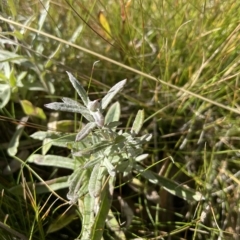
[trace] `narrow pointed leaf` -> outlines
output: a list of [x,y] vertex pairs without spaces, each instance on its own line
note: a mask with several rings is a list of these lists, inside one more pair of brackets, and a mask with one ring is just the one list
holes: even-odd
[[126,79],[123,80],[119,82],[110,89],[107,94],[102,100],[101,103],[101,107],[102,109],[106,109],[106,108],[117,93],[120,92],[126,83]]
[[92,173],[91,171],[91,176],[89,180],[88,189],[89,193],[92,198],[95,198],[95,189],[97,182],[98,176],[100,169],[100,164],[96,164],[93,168]]
[[111,122],[104,127],[106,127],[112,129],[113,129],[121,125],[122,123],[123,122],[115,121],[113,122]]
[[69,178],[69,182],[68,180],[69,186],[69,191],[67,195],[67,197],[70,201],[71,204],[75,203],[78,199],[80,197],[85,194],[87,189],[86,187],[88,183],[88,180],[90,176],[90,171],[87,169],[85,169],[79,168],[75,170]]
[[[23,124],[19,124],[16,129],[15,133],[13,135],[8,147],[8,151],[7,149],[9,155],[11,156],[15,156],[17,153],[19,144],[19,140],[24,129],[25,125]],[[28,121],[28,117],[23,117],[21,120],[22,123],[24,123]]]
[[58,111],[64,111],[68,112],[79,113],[83,115],[88,121],[93,122],[94,120],[94,119],[90,113],[89,110],[79,103],[75,102],[74,105],[72,102],[71,104],[64,102],[65,103],[56,102],[52,102],[54,103],[45,104],[44,106],[50,109],[52,109]]
[[68,76],[69,76],[69,80],[70,80],[73,86],[82,100],[85,106],[88,106],[89,101],[90,101],[86,92],[84,88],[83,87],[75,77],[69,72],[67,72]]
[[24,112],[27,115],[32,116],[40,118],[44,120],[46,119],[46,116],[42,109],[33,105],[30,101],[26,100],[21,100],[20,102]]
[[26,160],[29,162],[34,163],[38,165],[50,166],[64,168],[73,170],[76,165],[74,160],[70,158],[54,155],[45,155],[37,154],[33,154]]
[[144,121],[144,110],[139,110],[133,124],[131,131],[132,135],[134,132],[134,134],[138,134],[141,129],[142,126]]
[[94,226],[95,218],[94,207],[95,209],[95,198],[92,198],[88,193],[84,198],[84,204],[83,208],[81,212],[83,218],[82,221],[82,225],[81,240],[93,240],[97,239],[92,237],[92,236],[94,233],[99,231],[94,231],[93,226]]
[[79,152],[83,155],[86,155],[96,153],[108,147],[109,147],[110,143],[109,141],[103,141],[101,142],[96,144],[92,146],[82,150]]
[[[93,234],[92,238],[91,239],[97,240],[101,240],[102,238],[103,233],[105,229],[104,225],[110,221],[106,221],[108,214],[111,209],[113,194],[111,191],[112,188],[113,190],[115,183],[115,178],[110,177],[109,181],[104,188],[101,193],[100,200],[99,210],[97,216],[95,216],[95,220],[94,225],[92,230]],[[122,238],[121,234],[118,231],[118,229],[114,229],[113,234],[116,233],[115,238],[112,234],[112,239],[118,239],[124,240],[126,238]]]
[[78,134],[77,133],[76,140],[74,141],[79,141],[86,137],[92,130],[93,129],[96,127],[96,123],[95,122],[92,122],[88,123],[82,128]]
[[151,171],[152,170],[145,169],[139,165],[137,164],[135,164],[135,169],[146,179],[150,182],[161,186],[167,191],[174,195],[175,195],[183,199],[191,201],[200,201],[205,199],[203,195],[199,192],[193,189],[187,188],[169,179],[159,175]]
[[111,175],[113,178],[116,174],[116,172],[114,167],[111,163],[107,157],[105,157],[103,163],[103,165],[107,168],[109,175]]
[[[106,223],[108,227],[116,237],[115,236],[116,240],[118,238],[122,240],[127,240],[127,239],[124,232],[120,226],[117,218],[113,213],[111,209],[109,209],[108,215]],[[106,206],[106,203],[105,204]]]
[[61,214],[60,216],[53,220],[53,221],[49,226],[47,230],[47,234],[55,232],[60,230],[67,226],[69,224],[76,219],[77,215],[76,211],[74,211],[70,210],[72,211],[68,211],[64,214]]
[[102,158],[101,157],[97,157],[95,158],[94,158],[88,161],[84,164],[83,168],[89,168],[99,163]]

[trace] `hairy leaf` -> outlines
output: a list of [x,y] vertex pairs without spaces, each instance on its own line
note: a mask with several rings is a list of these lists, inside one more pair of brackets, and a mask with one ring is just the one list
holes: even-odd
[[106,108],[111,101],[118,92],[120,92],[126,83],[126,79],[123,80],[119,82],[111,88],[108,92],[106,96],[105,95],[101,102],[101,107],[102,109],[106,109]]
[[75,77],[69,72],[67,72],[68,76],[69,76],[69,80],[70,80],[73,86],[82,100],[85,106],[87,107],[89,102],[90,101],[86,92],[84,88],[83,87]]
[[142,126],[144,121],[144,110],[139,110],[134,121],[131,131],[132,134],[138,134],[141,129]]
[[94,122],[89,122],[91,123],[87,123],[80,131],[77,135],[76,137],[76,141],[79,141],[85,138],[92,130],[93,129],[96,127],[96,123]]
[[[72,102],[71,104],[64,102],[65,103],[55,102],[43,105],[46,107],[50,109],[56,110],[59,111],[64,111],[68,112],[79,113],[83,115],[88,121],[93,122],[94,120],[89,111],[89,110],[79,103],[78,103],[74,101],[74,105]],[[65,98],[64,100],[66,100]]]

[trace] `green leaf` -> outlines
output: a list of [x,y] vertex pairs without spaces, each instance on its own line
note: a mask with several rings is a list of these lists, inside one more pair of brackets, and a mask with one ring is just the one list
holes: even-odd
[[92,130],[93,129],[96,127],[96,123],[94,122],[89,122],[91,123],[87,123],[80,131],[77,135],[76,137],[76,141],[80,141],[86,137]]
[[48,139],[48,141],[47,145],[50,144],[54,146],[70,148],[71,150],[71,147],[68,147],[75,143],[75,139],[76,135],[75,133],[73,134],[60,133],[56,132],[51,132],[39,131],[29,136],[33,138],[33,139],[42,140]]
[[[46,193],[50,192],[50,189],[44,184],[46,184],[54,191],[61,189],[66,188],[69,186],[68,181],[68,176],[64,176],[64,177],[57,178],[50,180],[44,182],[46,183],[39,182],[41,183],[27,183],[29,189],[36,192],[38,194]],[[23,185],[18,185],[9,189],[9,191],[15,195],[23,195],[25,191],[26,186],[23,187]]]
[[73,170],[76,166],[76,164],[74,160],[70,158],[53,155],[47,155],[33,154],[26,160],[29,162],[34,163],[38,165],[50,166],[64,168]]
[[[94,224],[92,229],[91,229],[93,234],[91,239],[97,240],[101,240],[102,239],[102,235],[105,228],[106,220],[111,207],[112,202],[113,192],[110,190],[114,188],[115,182],[115,178],[111,177],[110,177],[109,181],[104,188],[101,193],[101,196],[99,202],[100,202],[100,206],[98,206],[98,212],[94,220]],[[114,239],[119,239],[124,240],[124,238],[118,238],[122,235],[117,235],[119,236]]]
[[10,62],[18,64],[22,64],[20,63],[27,61],[27,58],[24,56],[19,55],[13,52],[8,51],[0,49],[0,63],[6,62]]
[[97,240],[91,236],[94,234],[94,228],[93,230],[95,214],[94,212],[95,206],[95,198],[92,198],[88,193],[84,198],[84,205],[81,212],[83,217],[82,225],[81,240]]
[[67,98],[63,98],[64,102],[65,103],[55,102],[43,105],[46,107],[50,109],[56,110],[59,111],[64,111],[68,112],[79,113],[83,115],[88,121],[93,122],[94,122],[94,120],[88,109],[84,107],[84,106],[79,103],[75,101],[71,100],[71,104],[68,98],[68,101]]
[[11,12],[12,16],[15,18],[17,14],[16,3],[15,4],[14,0],[8,0],[7,3]]
[[40,118],[44,120],[46,119],[46,116],[42,109],[38,107],[35,107],[32,103],[27,100],[21,100],[20,102],[24,112],[27,115],[32,116]]
[[85,90],[75,77],[69,72],[67,72],[68,76],[69,76],[69,80],[70,80],[73,86],[82,100],[85,106],[87,107],[90,100],[89,99],[87,94]]
[[107,168],[109,175],[113,177],[116,175],[116,172],[114,167],[111,163],[107,157],[105,157],[103,161],[103,165]]
[[[124,232],[119,225],[119,223],[116,217],[113,213],[111,209],[109,209],[108,215],[106,223],[108,227],[112,232],[115,236],[115,239],[126,240],[127,240],[127,239]],[[101,210],[103,209],[101,208],[100,208]],[[106,206],[106,203],[105,204]]]
[[100,172],[100,164],[96,164],[93,168],[92,172],[91,173],[90,180],[89,178],[88,190],[91,197],[94,198],[98,196],[98,192],[95,191],[96,185],[97,185],[98,175]]
[[78,217],[77,212],[70,209],[71,210],[64,213],[66,214],[61,214],[56,220],[54,217],[54,221],[49,225],[47,232],[47,234],[55,232],[65,227],[75,219]]
[[121,112],[120,104],[119,102],[115,102],[115,103],[111,105],[111,106],[107,112],[105,118],[105,125],[112,123],[110,122],[115,122],[119,121]]
[[38,30],[40,30],[41,31],[46,19],[48,16],[50,4],[50,1],[48,0],[43,2],[42,1],[42,5],[43,7],[41,11],[40,17],[38,23]]
[[89,168],[97,164],[101,161],[102,157],[93,157],[95,158],[91,159],[84,164],[83,168]]
[[110,145],[109,141],[100,141],[100,142],[84,149],[78,152],[80,157],[81,156],[82,156],[91,154],[96,153],[104,149],[105,148],[106,148]]
[[164,189],[172,194],[177,196],[185,200],[192,201],[200,201],[205,199],[203,195],[199,192],[189,188],[187,188],[169,179],[159,175],[151,171],[152,170],[145,169],[139,165],[137,164],[135,164],[134,168],[146,179],[152,183],[155,184],[162,186]]
[[7,84],[0,84],[0,108],[2,108],[6,106],[10,99],[11,93],[11,89],[9,85]]
[[69,185],[69,191],[67,195],[67,197],[70,201],[71,204],[75,203],[80,197],[87,193],[87,188],[90,175],[90,173],[89,169],[84,169],[80,167],[79,167],[75,169],[71,176],[70,176],[68,181]]
[[[38,131],[29,136],[32,137],[34,139],[40,140],[44,140],[45,138],[49,138],[53,140],[60,139],[58,138],[65,137],[69,137],[69,135],[64,134],[66,133],[54,132]],[[74,139],[73,140],[74,142]]]
[[25,126],[24,123],[26,123],[28,121],[28,117],[23,117],[21,120],[21,124],[18,125],[14,134],[9,144],[8,149],[8,151],[7,149],[9,155],[11,156],[15,156],[17,153],[19,144],[19,140],[21,135],[23,131]]
[[142,126],[144,121],[144,110],[139,110],[134,121],[131,131],[132,134],[138,134],[141,129]]
[[81,24],[80,24],[75,31],[72,36],[69,40],[69,42],[75,43],[78,37],[81,33],[83,29],[83,25]]
[[101,102],[101,108],[105,110],[108,105],[118,92],[120,92],[126,83],[126,79],[123,80],[119,82],[111,88],[108,92],[106,96],[105,95]]

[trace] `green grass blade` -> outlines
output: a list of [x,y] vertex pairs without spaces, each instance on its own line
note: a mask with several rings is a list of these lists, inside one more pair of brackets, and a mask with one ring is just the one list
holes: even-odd
[[155,173],[150,170],[144,168],[137,164],[134,165],[135,169],[146,179],[152,183],[155,184],[162,186],[164,189],[172,194],[177,196],[185,200],[192,201],[200,201],[205,199],[203,195],[199,192],[189,188],[187,188],[175,182],[170,179],[166,178]]

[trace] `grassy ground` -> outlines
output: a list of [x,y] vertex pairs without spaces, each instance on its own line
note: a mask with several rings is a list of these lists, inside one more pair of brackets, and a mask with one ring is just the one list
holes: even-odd
[[[239,48],[239,1],[153,1],[149,0],[141,1],[39,1],[1,1],[0,64],[0,93],[1,115],[0,119],[1,181],[0,239],[33,239],[76,239],[81,231],[81,221],[74,208],[68,209],[69,206],[52,194],[43,190],[44,195],[28,188],[27,182],[39,182],[69,175],[70,171],[62,168],[41,166],[29,163],[22,163],[33,153],[42,151],[42,142],[30,138],[31,134],[41,129],[48,129],[69,132],[77,131],[78,115],[61,113],[55,119],[55,125],[51,123],[52,111],[44,108],[44,104],[58,100],[62,97],[77,98],[68,80],[66,71],[70,72],[87,88],[92,99],[102,98],[110,87],[122,79],[128,78],[126,86],[118,98],[122,108],[122,126],[129,126],[139,109],[144,109],[146,119],[142,133],[154,133],[150,144],[145,146],[145,151],[151,155],[143,164],[161,176],[175,181],[181,186],[185,185],[203,194],[205,201],[187,201],[171,194],[162,188],[152,184],[140,177],[136,178],[139,182],[130,182],[125,179],[117,178],[118,185],[125,184],[115,190],[112,210],[120,222],[124,222],[119,197],[125,200],[134,213],[134,217],[126,233],[126,239],[239,239],[239,147]],[[69,150],[52,146],[48,153],[71,157]],[[30,116],[24,129],[19,121],[26,115]],[[58,196],[66,199],[67,189],[57,191]],[[107,228],[103,239],[111,239],[111,233]],[[24,192],[19,191],[19,185],[23,186]]]

